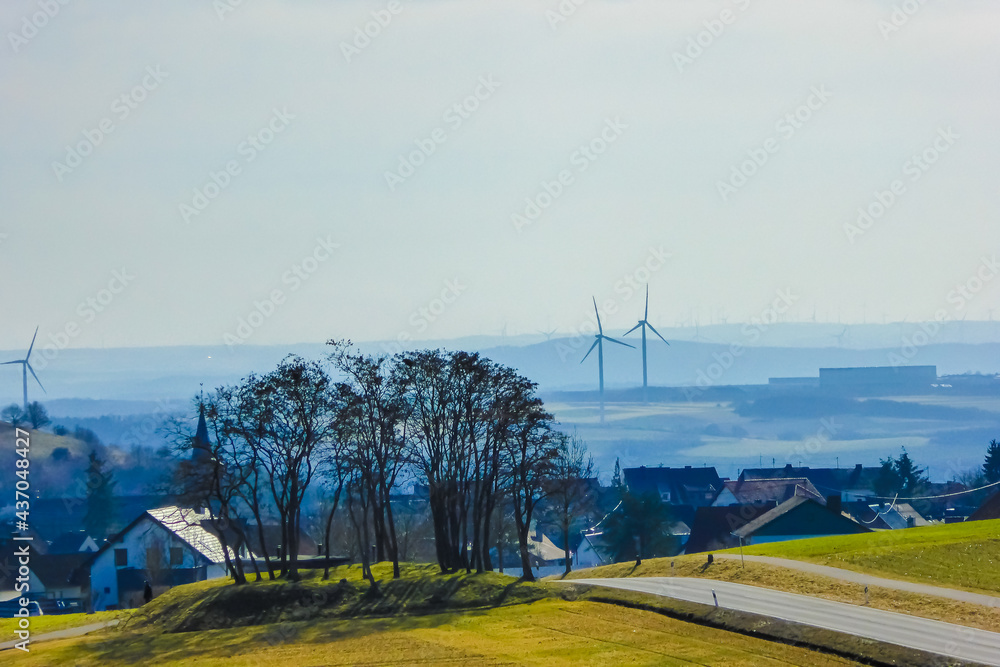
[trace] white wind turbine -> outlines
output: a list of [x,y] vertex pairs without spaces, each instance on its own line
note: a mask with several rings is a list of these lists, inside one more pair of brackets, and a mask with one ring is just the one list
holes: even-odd
[[605,340],[634,349],[634,346],[622,342],[604,335],[595,298],[594,299],[595,314],[597,317],[597,323],[599,331],[595,336],[595,341],[584,357],[580,362],[583,363],[596,346],[598,350],[599,370],[600,417],[600,421],[603,425],[604,421],[605,404],[604,401],[604,370],[603,341]]
[[641,328],[642,340],[642,357],[643,379],[643,394],[644,402],[648,402],[648,385],[646,331],[647,327],[665,343],[669,346],[669,342],[648,322],[648,283],[646,287],[645,309],[643,319],[639,320],[638,324],[623,335],[628,335],[637,329]]
[[4,362],[0,365],[22,364],[23,394],[23,409],[27,414],[28,406],[28,388],[27,375],[29,371],[44,392],[46,391],[37,376],[30,364],[29,360],[38,331],[37,325],[36,330],[33,336],[30,346],[24,359]]

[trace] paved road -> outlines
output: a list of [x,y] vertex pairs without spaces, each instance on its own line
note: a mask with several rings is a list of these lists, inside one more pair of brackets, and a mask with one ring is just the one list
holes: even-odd
[[[849,570],[782,558],[746,555],[745,559],[749,561],[779,566],[824,576],[848,582],[940,597],[987,606],[1000,608],[1000,597],[917,583],[878,577]],[[740,556],[736,554],[715,554],[714,558],[721,559],[739,560]]]
[[912,616],[734,583],[702,579],[649,577],[643,578],[588,579],[570,580],[561,583],[592,585],[650,593],[713,606],[713,589],[717,595],[720,607],[753,613],[868,638],[983,664],[1000,666],[1000,634]]
[[[29,645],[48,640],[68,638],[83,635],[103,628],[114,623],[114,621],[110,622],[101,622],[35,635],[31,636]],[[15,644],[22,640],[17,640],[0,643],[0,651],[14,648]]]

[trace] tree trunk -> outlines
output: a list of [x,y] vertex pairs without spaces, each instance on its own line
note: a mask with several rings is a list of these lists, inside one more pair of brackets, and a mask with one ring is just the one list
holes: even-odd
[[569,539],[570,530],[570,524],[568,510],[564,513],[562,522],[564,549],[564,559],[565,569],[564,574],[569,575],[572,569],[571,564],[571,555]]
[[393,564],[393,579],[399,579],[401,575],[399,560],[399,549],[393,513],[389,499],[389,490],[386,489],[384,505],[385,510],[386,528],[387,530],[386,535],[388,554]]
[[331,553],[330,548],[332,522],[339,503],[339,498],[342,488],[338,488],[334,495],[333,505],[328,515],[325,528],[324,539],[325,556],[326,560],[324,571],[323,580],[329,580],[330,562]]
[[274,570],[268,552],[261,514],[259,506],[259,503],[256,499],[252,505],[252,510],[257,526],[258,538],[262,553],[268,573],[269,580],[275,580]]
[[534,577],[531,566],[530,555],[528,547],[528,533],[530,529],[530,521],[526,522],[518,511],[514,511],[514,515],[516,528],[518,535],[519,550],[522,564],[522,579],[526,581],[534,581]]

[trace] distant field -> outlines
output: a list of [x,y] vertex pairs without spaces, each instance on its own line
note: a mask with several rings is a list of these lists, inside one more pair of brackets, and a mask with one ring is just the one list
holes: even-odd
[[[852,466],[857,463],[876,467],[881,459],[898,454],[904,445],[920,466],[929,467],[932,480],[942,481],[981,464],[990,438],[1000,436],[997,426],[1000,397],[952,396],[884,397],[866,413],[864,409],[851,414],[825,413],[820,405],[807,415],[779,409],[772,414],[739,416],[732,402],[686,401],[665,403],[607,402],[605,424],[600,424],[598,403],[555,401],[547,404],[566,431],[575,432],[586,441],[603,475],[609,475],[617,458],[623,467],[652,466],[715,465],[723,476],[736,477],[743,468],[786,463],[816,467]],[[914,404],[927,405],[927,410],[914,409]]]
[[847,536],[817,538],[747,547],[744,553],[796,559],[877,575],[992,594],[1000,594],[1000,520],[993,520],[941,525]]

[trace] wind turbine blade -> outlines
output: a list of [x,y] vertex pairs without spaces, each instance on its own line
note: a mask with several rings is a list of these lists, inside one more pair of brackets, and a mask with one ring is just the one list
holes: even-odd
[[648,288],[648,284],[647,282],[646,289],[645,302],[645,306],[644,321],[649,319],[648,318],[648,295],[649,291]]
[[639,322],[638,324],[624,334],[622,335],[625,336],[631,333],[643,325],[643,322]]
[[47,395],[47,392],[35,373],[33,369],[29,364],[25,362],[25,365],[41,388]]
[[24,360],[16,360],[14,361],[3,362],[1,365],[7,365],[20,363],[24,363]]
[[606,336],[600,336],[605,340],[630,348],[635,349],[633,345],[628,344]]
[[603,332],[595,297],[592,297],[594,305],[596,318],[597,318],[597,323],[599,330],[599,334],[603,336]]
[[30,357],[37,335],[39,327],[37,325],[28,351],[25,358],[26,363]]
[[599,339],[595,339],[595,341],[584,357],[581,361],[580,363],[582,364],[593,350],[598,344],[599,343]]
[[662,341],[668,345],[669,345],[669,343],[652,325],[647,323],[647,325]]

